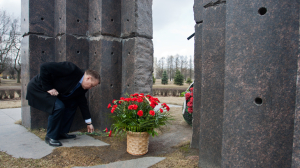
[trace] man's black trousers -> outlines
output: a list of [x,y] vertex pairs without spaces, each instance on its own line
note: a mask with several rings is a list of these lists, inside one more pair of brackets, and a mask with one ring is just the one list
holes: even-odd
[[49,114],[48,121],[47,134],[46,136],[52,139],[57,140],[59,139],[59,135],[64,133],[68,133],[70,130],[75,114],[77,107],[76,101],[65,101],[63,102],[57,98],[53,111],[53,112],[50,116]]

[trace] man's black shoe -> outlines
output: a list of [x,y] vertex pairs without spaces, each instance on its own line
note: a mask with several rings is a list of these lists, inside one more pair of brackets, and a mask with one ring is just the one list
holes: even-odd
[[69,139],[76,138],[76,135],[70,135],[66,133],[62,134],[60,134],[59,139]]
[[45,138],[45,142],[51,146],[57,146],[55,147],[59,146],[62,146],[62,143],[60,141],[49,138],[46,136]]

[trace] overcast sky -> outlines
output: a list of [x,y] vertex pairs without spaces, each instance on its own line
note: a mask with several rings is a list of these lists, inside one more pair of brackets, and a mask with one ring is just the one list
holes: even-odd
[[[193,6],[194,0],[153,0],[153,29],[154,57],[160,57],[179,54],[179,55],[188,56],[193,55],[194,51],[194,39],[188,40],[187,41],[187,37],[194,33],[194,27],[195,23],[193,18]],[[21,13],[21,0],[0,0],[0,8],[5,10],[11,14],[15,15],[16,17],[20,17]]]

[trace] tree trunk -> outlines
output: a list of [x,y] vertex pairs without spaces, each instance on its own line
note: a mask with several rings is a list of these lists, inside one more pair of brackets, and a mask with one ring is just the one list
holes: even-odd
[[20,80],[21,70],[18,70],[17,73],[17,83],[20,83]]

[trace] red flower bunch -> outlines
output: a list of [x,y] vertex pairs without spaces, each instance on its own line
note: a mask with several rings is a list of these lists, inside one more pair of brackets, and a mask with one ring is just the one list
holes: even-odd
[[193,113],[193,87],[192,87],[188,90],[191,92],[187,92],[185,95],[185,97],[188,102],[187,101],[188,111],[190,114]]
[[135,93],[126,98],[122,97],[118,100],[114,100],[113,103],[114,105],[108,103],[107,109],[111,108],[111,113],[113,113],[111,116],[114,121],[112,125],[113,130],[118,131],[122,130],[124,131],[143,132],[145,131],[151,134],[153,136],[158,134],[155,132],[154,128],[158,128],[162,125],[165,125],[167,122],[171,118],[168,112],[170,109],[166,103],[162,103],[161,108],[157,112],[153,109],[161,102],[156,98],[149,95],[145,95],[142,93]]

